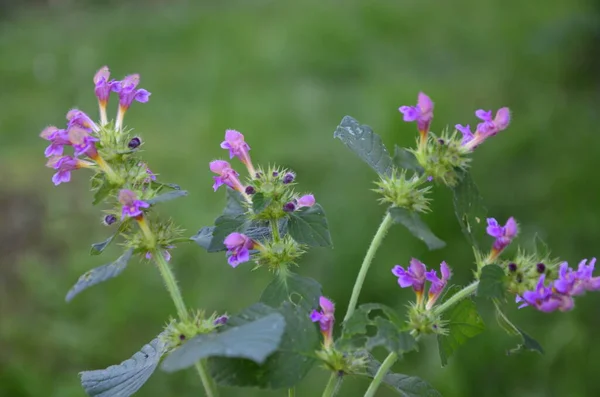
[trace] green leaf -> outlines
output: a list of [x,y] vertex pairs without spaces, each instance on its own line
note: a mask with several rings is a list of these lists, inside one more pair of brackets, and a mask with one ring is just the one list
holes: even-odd
[[[447,364],[449,359],[456,350],[470,339],[484,331],[484,324],[476,309],[474,302],[470,298],[466,298],[453,306],[443,313],[443,320],[448,322],[445,327],[447,335],[438,335],[438,344],[441,361],[443,367]],[[446,295],[445,300],[454,294],[460,287],[452,287],[453,291],[449,291]]]
[[[384,305],[371,303],[363,305],[356,309],[352,316],[343,324],[343,330],[341,338],[337,341],[336,346],[340,349],[346,351],[354,351],[366,349],[371,350],[379,346],[385,347],[388,351],[400,354],[414,349],[417,347],[415,338],[407,332],[402,332],[403,324],[402,320],[394,310]],[[371,336],[368,335],[368,327],[373,326],[377,332]],[[374,311],[381,311],[384,316],[374,316],[370,313]]]
[[504,271],[499,265],[491,264],[483,267],[481,271],[480,281],[477,290],[477,296],[488,298],[504,299],[506,292],[506,284],[505,286],[506,276]]
[[158,203],[169,201],[177,198],[187,196],[188,192],[184,190],[172,190],[172,191],[165,193],[159,195],[146,201],[148,204],[152,205]]
[[124,270],[133,253],[133,249],[129,249],[114,262],[92,269],[81,276],[73,287],[69,291],[66,296],[66,301],[69,302],[78,294],[84,290],[92,286],[100,283],[117,276]]
[[190,367],[200,360],[209,357],[222,357],[245,358],[261,364],[276,350],[280,343],[285,327],[284,317],[278,313],[271,313],[238,326],[229,326],[222,332],[199,335],[191,339],[173,352],[166,358],[160,368],[166,371],[172,372]]
[[390,174],[392,167],[392,160],[379,135],[375,134],[369,126],[364,125],[360,125],[358,121],[349,116],[345,116],[334,133],[334,138],[340,139],[347,147],[358,155],[361,159],[375,170],[379,174]]
[[163,354],[168,350],[160,335],[148,344],[142,347],[141,351],[137,352],[129,359],[118,365],[114,365],[102,370],[86,371],[80,373],[82,385],[88,395],[92,397],[126,397],[130,396],[140,389],[146,382],[155,370]]
[[502,311],[498,302],[494,301],[496,312],[496,318],[499,324],[509,335],[520,336],[522,342],[514,348],[507,351],[507,355],[510,355],[524,351],[535,351],[544,355],[544,351],[540,343],[510,321]]
[[395,150],[393,159],[393,163],[397,168],[401,169],[412,170],[419,174],[419,175],[423,174],[424,170],[421,166],[413,153],[401,147],[395,146]]
[[[389,372],[383,377],[383,383],[403,397],[442,397],[442,395],[425,381],[417,377]],[[371,354],[366,353],[367,364],[365,369],[367,378],[374,378],[381,365]]]
[[433,250],[442,248],[446,245],[444,241],[435,236],[426,224],[422,221],[417,213],[409,211],[406,209],[397,207],[389,208],[389,211],[392,216],[395,223],[399,223],[403,225],[416,237],[424,242],[430,250]]
[[289,301],[297,304],[308,312],[318,307],[319,298],[322,294],[322,287],[316,280],[290,272],[283,278],[277,277],[272,280],[270,284],[266,287],[261,296],[260,301],[274,308],[280,307],[283,302]]
[[256,215],[257,214],[261,213],[271,202],[271,198],[267,198],[261,193],[257,193],[252,196],[252,201],[253,211]]
[[328,227],[328,223],[323,209],[318,203],[310,207],[305,207],[291,213],[288,223],[288,233],[299,243],[311,246],[319,246],[323,247],[332,246],[332,241]]
[[111,192],[117,188],[104,178],[99,182],[99,185],[95,191],[93,196],[93,200],[92,205],[96,205],[103,201]]
[[213,238],[213,234],[215,227],[211,226],[212,227],[204,227],[197,232],[199,233],[189,238],[202,247],[208,250]]
[[480,243],[484,243],[483,239],[485,238],[486,234],[485,230],[487,225],[486,218],[487,214],[487,210],[483,204],[483,200],[474,181],[469,173],[465,171],[459,171],[459,183],[452,189],[455,212],[463,233],[472,246],[479,250]]
[[243,226],[245,221],[243,216],[241,215],[234,217],[227,215],[222,215],[216,219],[214,228],[212,231],[212,238],[210,244],[208,248],[208,252],[216,252],[225,250],[225,247],[223,243],[224,239],[231,233],[237,231]]
[[90,254],[93,255],[100,255],[112,242],[116,236],[117,236],[126,229],[129,220],[124,220],[119,226],[116,232],[104,241],[97,243],[92,244]]
[[226,189],[226,205],[223,214],[228,216],[235,217],[239,215],[244,214],[246,211],[245,203],[246,201],[241,193],[228,187]]
[[[318,349],[319,339],[317,328],[310,320],[308,312],[299,306],[295,306],[289,302],[284,302],[278,310],[262,304],[254,305],[246,311],[250,317],[254,316],[253,312],[262,313],[270,313],[279,312],[284,316],[286,325],[280,346],[262,365],[246,359],[239,359],[215,357],[208,359],[211,373],[216,381],[222,386],[254,387],[276,389],[293,387],[297,383],[304,378],[315,362],[314,351]],[[242,317],[230,325],[239,326],[246,320]],[[228,327],[233,320],[230,319],[227,324]]]
[[156,181],[152,181],[151,184],[155,189],[161,187],[166,187],[173,190],[181,190],[181,188],[179,185],[171,183],[165,183]]

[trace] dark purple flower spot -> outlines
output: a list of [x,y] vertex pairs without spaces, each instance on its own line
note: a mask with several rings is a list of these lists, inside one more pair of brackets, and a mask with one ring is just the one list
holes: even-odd
[[184,334],[180,334],[179,337],[180,340],[182,341],[186,339],[186,336]]
[[273,171],[272,175],[274,176],[272,177],[275,177],[279,176],[279,172],[277,171]]
[[286,184],[288,184],[294,181],[295,177],[296,176],[292,173],[288,173],[284,176],[283,181],[283,183]]
[[134,137],[129,141],[128,146],[129,149],[135,149],[141,145],[141,139],[138,137]]
[[516,263],[510,263],[508,266],[509,271],[511,272],[515,272],[517,270],[517,266]]
[[438,141],[438,142],[440,145],[444,145],[445,143],[444,139],[439,138]]
[[256,191],[254,187],[252,186],[247,186],[245,189],[245,193],[249,195],[252,195],[256,193]]
[[536,266],[536,268],[537,272],[541,274],[545,272],[546,268],[545,264],[541,263],[538,263]]
[[293,212],[295,210],[296,206],[293,202],[289,202],[285,204],[284,203],[283,210],[286,212]]
[[104,223],[109,226],[113,224],[117,221],[117,219],[114,215],[110,214],[112,215],[106,215],[104,219]]

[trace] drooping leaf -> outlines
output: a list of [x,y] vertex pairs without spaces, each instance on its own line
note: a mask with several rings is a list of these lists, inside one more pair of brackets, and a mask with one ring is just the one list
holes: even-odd
[[411,170],[416,172],[420,175],[425,171],[421,166],[413,153],[401,147],[395,146],[395,150],[393,159],[393,163],[397,168],[402,169]]
[[211,226],[212,227],[204,227],[199,230],[197,234],[189,238],[202,247],[208,250],[210,246],[211,242],[213,238],[213,234],[215,227]]
[[177,198],[187,196],[188,192],[184,190],[173,190],[166,193],[161,194],[152,198],[148,200],[146,200],[147,203],[151,205],[158,203],[169,201]]
[[99,255],[111,244],[115,237],[119,235],[122,231],[126,229],[127,225],[127,219],[120,224],[118,229],[115,233],[105,240],[101,242],[92,244],[90,254],[93,255]]
[[[395,391],[402,397],[441,397],[442,395],[425,381],[417,377],[390,372],[388,372],[383,379],[383,384]],[[365,375],[370,378],[374,378],[382,364],[366,351],[367,364],[365,370]]]
[[430,250],[433,250],[442,248],[446,245],[444,241],[435,236],[428,226],[424,223],[416,212],[411,212],[406,209],[397,207],[389,208],[389,211],[392,216],[395,223],[399,223],[403,225],[416,237],[424,242]]
[[74,286],[70,289],[65,298],[67,302],[71,301],[75,296],[84,290],[92,286],[100,283],[117,276],[124,270],[133,253],[133,249],[129,249],[114,262],[95,268],[87,272],[80,277]]
[[260,301],[272,307],[276,308],[280,307],[283,302],[290,301],[302,307],[307,313],[318,306],[319,297],[322,295],[322,287],[316,280],[290,272],[285,279],[277,277],[266,287],[261,296]]
[[477,296],[489,298],[503,299],[506,293],[506,284],[505,286],[506,276],[504,271],[499,265],[491,264],[483,267],[481,271],[480,281],[477,290]]
[[[295,306],[289,302],[284,302],[278,310],[262,304],[256,304],[251,307],[252,311],[260,313],[268,313],[279,312],[284,316],[286,325],[280,346],[277,351],[273,354],[261,365],[246,359],[239,359],[215,357],[209,359],[211,374],[218,383],[225,386],[254,387],[276,389],[293,387],[297,383],[304,378],[315,362],[314,351],[318,348],[319,340],[317,326],[310,321],[309,313],[299,306]],[[240,325],[245,321],[249,321],[240,317],[232,326]],[[247,314],[251,317],[255,315],[251,312]],[[231,322],[230,318],[227,325]]]
[[253,211],[255,214],[259,214],[261,212],[271,203],[271,199],[270,198],[266,198],[262,193],[257,193],[252,196],[252,203]]
[[[341,338],[338,339],[336,346],[343,351],[358,351],[364,349],[371,350],[379,346],[385,347],[388,351],[400,354],[412,350],[416,348],[416,340],[407,332],[403,331],[403,326],[402,321],[396,312],[392,309],[384,305],[371,303],[363,305],[357,308],[353,314],[343,325],[343,332]],[[375,335],[368,335],[368,329],[371,326],[377,329]],[[370,313],[374,311],[380,311],[384,316],[374,316]]]
[[349,116],[345,116],[334,133],[334,137],[339,139],[365,162],[381,175],[390,173],[392,168],[392,160],[380,136],[374,133],[370,127],[365,125],[361,125],[358,121]]
[[494,301],[496,312],[496,318],[500,326],[510,335],[519,336],[521,339],[521,343],[514,348],[507,351],[507,355],[515,354],[524,351],[535,351],[544,355],[544,351],[540,343],[510,321],[500,308],[499,304],[496,300]]
[[465,171],[459,171],[459,183],[452,189],[455,212],[463,233],[471,245],[479,250],[484,241],[485,235],[487,210],[483,204],[483,200],[474,181],[469,173]]
[[305,244],[312,246],[319,246],[323,247],[332,246],[332,242],[325,213],[322,207],[318,204],[315,204],[311,207],[305,207],[291,213],[287,226],[288,232],[298,243]]
[[[460,346],[483,331],[485,327],[483,321],[479,315],[476,307],[473,301],[469,298],[465,298],[451,307],[443,314],[442,319],[447,322],[445,327],[447,331],[446,335],[438,335],[438,345],[442,366],[445,366],[452,355]],[[446,295],[445,300],[454,294],[461,287],[452,287],[453,291],[449,291]]]
[[159,336],[148,344],[142,347],[141,351],[137,352],[129,359],[118,365],[114,365],[102,370],[86,371],[80,373],[82,385],[88,395],[92,397],[126,397],[130,396],[140,389],[146,382],[155,370],[163,354],[167,352],[167,347]]
[[244,206],[245,200],[241,193],[228,187],[226,189],[226,205],[223,214],[228,216],[235,217],[242,214],[246,213],[246,207]]
[[267,357],[273,353],[279,345],[285,328],[285,319],[280,313],[274,312],[238,326],[229,326],[222,332],[215,332],[194,337],[171,353],[163,362],[160,369],[171,372],[187,368],[204,358],[213,357],[245,358],[259,364],[264,363]]

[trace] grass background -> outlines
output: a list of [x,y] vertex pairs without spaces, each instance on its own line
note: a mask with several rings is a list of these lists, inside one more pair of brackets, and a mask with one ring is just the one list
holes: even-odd
[[[474,123],[474,109],[509,106],[514,114],[511,127],[475,151],[472,171],[492,215],[502,220],[513,214],[523,225],[525,238],[539,232],[559,257],[573,262],[596,255],[600,232],[598,198],[598,95],[599,3],[594,0],[500,1],[436,0],[368,1],[222,1],[220,2],[6,2],[0,4],[0,396],[83,397],[76,373],[121,362],[156,335],[174,310],[154,268],[134,259],[122,276],[85,292],[68,305],[63,296],[81,273],[120,255],[116,245],[100,257],[89,257],[89,245],[110,234],[100,223],[100,209],[92,207],[86,171],[75,172],[71,183],[54,188],[42,153],[45,146],[37,134],[48,124],[62,124],[67,110],[74,106],[95,114],[92,74],[107,63],[117,77],[138,71],[152,96],[149,104],[134,104],[125,121],[145,140],[144,157],[163,180],[178,183],[190,191],[190,196],[160,207],[193,235],[199,227],[210,224],[223,207],[223,195],[212,193],[208,161],[226,154],[218,146],[227,127],[241,130],[250,142],[255,163],[278,163],[296,170],[301,189],[313,191],[328,213],[335,249],[314,249],[302,260],[298,273],[317,278],[343,314],[359,265],[384,211],[371,190],[375,174],[331,135],[346,113],[372,126],[388,145],[412,145],[416,134],[414,125],[404,124],[396,108],[414,102],[419,89],[428,93],[436,103],[433,131],[458,123]],[[578,298],[576,311],[546,315],[532,310],[509,310],[510,317],[542,343],[547,354],[504,355],[514,342],[498,328],[490,311],[483,307],[488,330],[464,346],[442,370],[434,340],[426,340],[419,353],[410,353],[394,370],[423,377],[447,396],[600,396],[600,384],[595,379],[600,352],[598,293]],[[412,293],[399,289],[390,269],[414,256],[435,267],[444,258],[454,268],[454,283],[469,282],[473,257],[456,223],[448,191],[439,186],[427,223],[449,246],[433,253],[399,226],[389,234],[369,274],[360,302],[381,302],[402,310]],[[263,270],[251,272],[249,266],[231,269],[221,254],[208,254],[196,246],[176,248],[173,262],[189,307],[235,312],[256,300],[272,276]],[[137,395],[144,396],[197,396],[202,391],[194,371],[168,375],[158,371]],[[298,396],[320,395],[328,374],[316,367],[298,388]],[[360,396],[366,388],[366,380],[353,379],[346,382],[340,396]],[[284,393],[225,388],[223,396],[280,396]]]

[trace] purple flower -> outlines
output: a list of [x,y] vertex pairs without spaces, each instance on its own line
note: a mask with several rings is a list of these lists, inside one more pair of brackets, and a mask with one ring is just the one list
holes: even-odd
[[430,98],[424,93],[420,92],[418,95],[417,106],[402,106],[398,109],[403,115],[403,121],[410,122],[416,121],[421,137],[421,143],[425,142],[433,116],[433,109],[434,105]]
[[122,212],[121,221],[127,217],[133,217],[135,218],[143,215],[142,208],[148,208],[151,206],[144,201],[138,199],[136,194],[132,191],[127,189],[122,189],[119,193],[118,199],[122,206]]
[[295,178],[295,173],[291,172],[287,172],[283,178],[282,183],[285,184],[289,184],[293,182]]
[[50,158],[46,165],[51,168],[53,168],[58,171],[53,175],[52,179],[53,183],[57,186],[63,183],[69,182],[71,178],[71,171],[84,167],[88,167],[90,163],[84,161],[74,157],[70,156],[56,156]]
[[86,114],[84,112],[77,109],[72,109],[67,113],[66,117],[68,121],[67,129],[72,128],[70,127],[76,126],[81,128],[90,129],[94,131],[94,132],[98,132],[100,129],[96,123]]
[[559,269],[558,279],[554,281],[554,286],[555,290],[562,294],[573,296],[581,295],[586,291],[594,291],[600,289],[600,277],[591,277],[595,266],[596,259],[592,258],[589,265],[587,265],[587,259],[582,260],[579,264],[577,272],[570,268],[566,262],[562,263]]
[[332,301],[322,295],[319,300],[319,304],[321,308],[321,311],[313,310],[310,315],[310,319],[314,322],[318,322],[321,331],[324,338],[324,343],[325,347],[329,347],[332,345],[333,341],[332,333],[335,320],[334,314],[335,312],[335,306]]
[[61,156],[64,151],[64,145],[71,145],[71,141],[69,139],[68,134],[66,130],[60,129],[54,126],[49,126],[40,133],[40,137],[51,142],[49,146],[45,149],[45,157],[57,156]]
[[226,324],[229,318],[229,316],[227,315],[223,315],[218,317],[213,321],[213,325],[218,326]]
[[240,175],[234,170],[233,170],[228,162],[223,160],[216,160],[211,162],[210,163],[210,170],[220,176],[213,177],[215,182],[213,186],[214,191],[217,191],[218,188],[223,185],[226,185],[242,193],[246,190],[237,177]]
[[112,90],[112,86],[116,84],[114,80],[109,81],[110,75],[109,67],[105,66],[98,70],[93,79],[95,86],[95,94],[99,100],[100,106],[105,108],[109,99],[110,93]]
[[235,130],[228,129],[225,133],[225,140],[220,144],[221,148],[229,150],[230,159],[238,157],[243,164],[248,168],[250,175],[254,175],[255,171],[253,167],[249,153],[250,147],[244,140],[244,135],[239,132]]
[[405,270],[402,266],[397,265],[392,269],[392,273],[398,278],[398,283],[402,289],[403,288],[412,287],[416,294],[417,298],[417,304],[421,305],[423,298],[423,293],[426,276],[425,277],[426,267],[423,263],[412,257],[409,267]]
[[518,232],[518,226],[514,218],[510,217],[504,226],[499,225],[496,219],[492,218],[488,218],[487,221],[488,225],[486,230],[488,234],[496,239],[493,245],[490,255],[490,260],[496,259],[501,252],[509,245],[516,236]]
[[151,93],[144,89],[137,89],[137,85],[139,84],[140,78],[139,74],[134,74],[125,77],[122,81],[113,82],[111,89],[119,95],[119,106],[125,110],[128,109],[134,100],[144,104],[149,101],[149,97]]
[[446,286],[448,281],[451,276],[451,270],[444,260],[440,265],[440,269],[442,277],[443,278],[439,279],[435,270],[433,270],[426,272],[425,277],[431,284],[429,288],[428,295],[429,295],[427,304],[426,305],[426,309],[429,310],[431,309],[439,297]]
[[95,144],[99,139],[95,137],[91,136],[87,130],[78,126],[72,126],[68,131],[68,137],[73,146],[75,156],[86,155],[94,160],[98,158],[98,153]]
[[471,133],[470,125],[462,126],[461,124],[457,124],[456,126],[455,124],[455,128],[462,133],[463,137],[461,144],[464,146],[469,142],[474,139],[474,136],[472,132]]
[[228,259],[228,263],[234,268],[240,264],[250,260],[250,250],[254,248],[256,242],[244,234],[235,232],[230,234],[225,238],[224,243],[227,249]]
[[496,116],[492,119],[492,111],[487,111],[480,109],[475,112],[476,116],[483,121],[477,125],[477,130],[473,135],[471,132],[469,126],[465,127],[456,124],[456,128],[463,133],[463,139],[462,146],[469,150],[473,150],[488,138],[507,128],[510,122],[510,111],[508,107],[503,107],[496,112]]
[[540,277],[535,290],[531,291],[525,291],[521,297],[517,297],[517,302],[522,304],[518,307],[521,308],[530,305],[544,312],[551,312],[556,310],[565,311],[571,310],[574,306],[574,302],[571,296],[558,293],[556,293],[551,282],[548,286],[545,286],[545,274],[540,276]]
[[315,200],[314,195],[310,194],[300,197],[297,201],[297,208],[306,207],[311,207],[315,204]]

